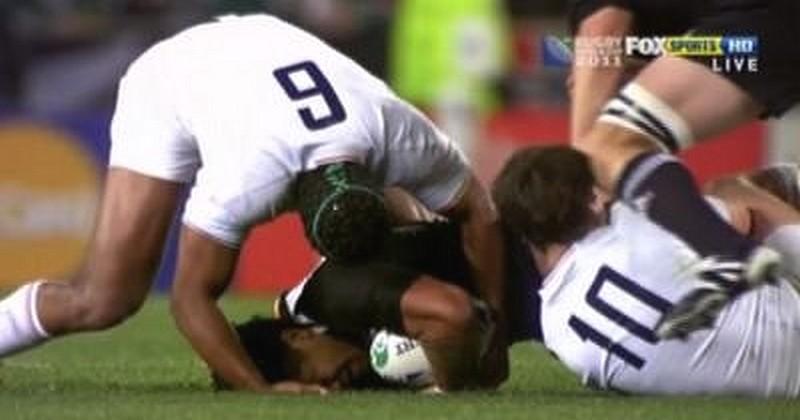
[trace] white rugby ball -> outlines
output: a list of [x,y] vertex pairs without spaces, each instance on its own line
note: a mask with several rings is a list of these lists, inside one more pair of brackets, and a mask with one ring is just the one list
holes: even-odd
[[389,382],[416,388],[432,385],[434,381],[431,366],[420,343],[408,337],[391,333],[385,330],[381,330],[373,337],[370,347],[370,359],[373,370],[382,378]]

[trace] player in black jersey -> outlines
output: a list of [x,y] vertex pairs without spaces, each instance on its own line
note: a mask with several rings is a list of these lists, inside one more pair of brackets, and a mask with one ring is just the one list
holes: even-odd
[[[368,367],[367,353],[372,332],[382,329],[417,339],[424,347],[449,342],[448,360],[431,360],[437,385],[445,390],[497,386],[500,382],[483,379],[480,373],[445,369],[444,375],[436,375],[436,364],[447,365],[456,360],[476,358],[471,345],[477,337],[475,333],[492,327],[492,316],[480,301],[468,261],[462,250],[460,229],[455,223],[439,221],[418,223],[394,229],[379,257],[367,263],[351,265],[325,261],[301,283],[280,296],[276,302],[276,319],[255,319],[236,327],[243,345],[268,381],[298,380],[335,389],[384,387],[388,384],[379,380]],[[508,237],[507,242],[507,276],[506,311],[509,315],[508,343],[529,339],[541,340],[538,294],[539,275],[521,243]],[[217,378],[216,383],[224,387],[224,383]]]

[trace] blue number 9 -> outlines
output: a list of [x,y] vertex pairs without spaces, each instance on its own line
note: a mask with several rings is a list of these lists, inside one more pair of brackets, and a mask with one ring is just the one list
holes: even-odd
[[[274,70],[273,74],[290,99],[297,101],[319,95],[323,98],[329,110],[327,115],[319,117],[314,115],[309,107],[300,107],[298,112],[304,125],[310,130],[320,130],[341,122],[346,119],[346,113],[343,106],[328,80],[313,61],[306,61]],[[305,72],[313,82],[313,86],[300,90],[290,76],[298,72]]]

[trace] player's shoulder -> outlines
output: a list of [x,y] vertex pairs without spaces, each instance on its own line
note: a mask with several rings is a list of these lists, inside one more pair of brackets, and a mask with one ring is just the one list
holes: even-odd
[[[179,32],[170,38],[173,42],[180,42],[211,37],[239,36],[244,38],[263,35],[269,33],[288,36],[304,34],[308,36],[307,32],[289,23],[274,16],[266,14],[251,14],[243,15],[229,14],[219,16],[207,21],[189,27]],[[292,40],[280,39],[268,39],[269,42],[275,43],[280,42],[284,45]]]
[[[317,39],[313,35],[276,17],[265,14],[252,14],[250,15],[225,15],[216,17],[208,21],[189,26],[158,41],[146,50],[137,61],[149,61],[156,57],[168,58],[171,54],[178,60],[187,58],[208,59],[219,56],[227,57],[244,55],[254,57],[265,54],[272,56],[280,54],[285,51],[310,49],[308,41]],[[230,48],[235,44],[237,48]]]

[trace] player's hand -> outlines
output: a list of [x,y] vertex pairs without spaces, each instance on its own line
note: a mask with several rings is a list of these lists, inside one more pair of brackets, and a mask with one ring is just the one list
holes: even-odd
[[290,381],[284,381],[271,384],[267,390],[268,393],[293,394],[310,394],[325,395],[329,393],[328,389],[319,385]]

